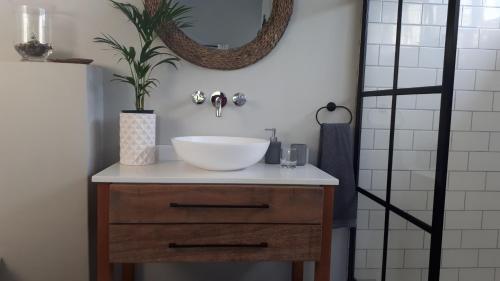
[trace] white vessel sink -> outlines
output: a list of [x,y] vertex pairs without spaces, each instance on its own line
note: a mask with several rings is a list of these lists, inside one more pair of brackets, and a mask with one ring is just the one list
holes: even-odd
[[178,137],[172,139],[172,143],[176,152],[181,159],[190,164],[206,170],[225,171],[238,170],[246,168],[255,164],[263,158],[268,148],[269,144],[268,140],[252,138],[231,137],[209,136],[190,136],[188,137]]

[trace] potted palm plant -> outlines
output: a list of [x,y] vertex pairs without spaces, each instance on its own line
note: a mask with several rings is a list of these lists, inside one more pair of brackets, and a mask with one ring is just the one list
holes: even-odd
[[153,12],[143,8],[142,12],[134,5],[110,0],[114,8],[122,12],[135,27],[138,33],[140,45],[138,49],[132,46],[126,46],[120,43],[113,37],[107,34],[94,38],[94,42],[106,45],[119,56],[119,62],[126,62],[129,67],[129,74],[114,74],[114,81],[128,84],[134,89],[135,99],[135,110],[125,110],[120,113],[120,163],[128,165],[147,165],[155,162],[156,138],[156,116],[152,110],[145,110],[145,98],[150,96],[152,89],[158,86],[159,81],[151,76],[154,70],[161,65],[169,65],[175,67],[180,58],[168,52],[164,45],[155,45],[155,41],[158,37],[156,31],[161,27],[169,23],[175,23],[180,29],[190,25],[187,21],[190,8],[182,5],[172,0],[160,0]]

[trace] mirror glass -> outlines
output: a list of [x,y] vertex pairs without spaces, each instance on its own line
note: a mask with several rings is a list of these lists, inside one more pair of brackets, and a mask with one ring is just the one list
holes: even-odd
[[194,41],[203,46],[216,49],[230,49],[240,47],[250,42],[255,38],[265,22],[270,18],[272,9],[272,0],[180,0],[179,3],[188,6],[192,8],[189,21],[192,23],[193,27],[184,28],[183,32]]

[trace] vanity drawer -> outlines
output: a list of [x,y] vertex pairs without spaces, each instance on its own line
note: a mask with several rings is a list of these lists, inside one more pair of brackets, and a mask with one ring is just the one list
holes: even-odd
[[264,260],[287,261],[302,261],[318,260],[320,256],[321,242],[321,225],[288,225],[256,224],[235,224],[230,226],[221,224],[186,224],[126,225],[110,225],[110,249],[110,263],[145,263],[168,262],[184,262],[255,261]]
[[110,223],[278,223],[301,224],[320,224],[322,219],[323,191],[321,187],[284,186],[217,185],[146,185],[124,184],[112,184],[110,188],[110,206],[109,219]]

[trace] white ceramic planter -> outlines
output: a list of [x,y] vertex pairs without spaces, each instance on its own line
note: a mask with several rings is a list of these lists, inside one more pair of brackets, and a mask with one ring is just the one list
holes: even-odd
[[154,164],[156,160],[156,114],[132,113],[122,113],[120,115],[120,163],[126,165],[147,165]]

